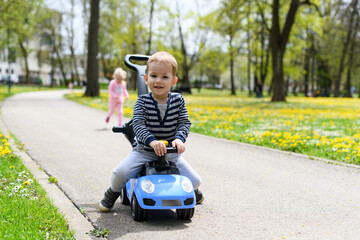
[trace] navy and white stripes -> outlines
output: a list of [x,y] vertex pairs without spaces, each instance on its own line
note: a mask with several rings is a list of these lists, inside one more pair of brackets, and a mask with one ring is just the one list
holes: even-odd
[[140,95],[134,107],[133,122],[133,129],[135,133],[137,142],[144,145],[149,145],[150,142],[154,140],[166,140],[170,142],[177,138],[185,142],[190,130],[191,123],[189,119],[187,110],[185,104],[185,102],[180,93],[170,93],[168,98],[167,107],[164,118],[162,119],[156,102],[151,94]]

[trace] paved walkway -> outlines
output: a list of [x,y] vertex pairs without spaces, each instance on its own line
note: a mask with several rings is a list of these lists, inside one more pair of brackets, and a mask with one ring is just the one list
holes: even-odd
[[196,134],[190,134],[184,156],[204,179],[201,188],[205,196],[205,202],[197,207],[192,221],[179,221],[173,211],[155,212],[149,215],[149,219],[143,223],[137,223],[132,220],[129,207],[118,203],[111,213],[104,214],[98,211],[97,204],[109,184],[112,169],[131,151],[130,145],[122,135],[111,133],[111,127],[116,121],[114,116],[109,126],[104,123],[105,112],[86,107],[62,98],[64,91],[48,91],[19,94],[6,100],[2,107],[2,118],[7,127],[26,147],[30,156],[47,172],[59,180],[59,185],[78,208],[82,208],[94,225],[111,230],[110,239],[178,239],[343,239],[358,239],[360,232],[360,178],[359,169],[310,160],[305,157],[208,137]]

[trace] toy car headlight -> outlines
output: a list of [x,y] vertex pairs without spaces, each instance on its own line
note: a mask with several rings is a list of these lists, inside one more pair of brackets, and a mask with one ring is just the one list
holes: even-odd
[[189,179],[185,178],[181,183],[181,185],[184,191],[188,193],[192,192],[193,191],[193,187],[191,181]]
[[154,192],[155,188],[154,184],[149,180],[144,180],[143,182],[142,180],[141,186],[142,190],[147,193],[149,193],[149,194]]

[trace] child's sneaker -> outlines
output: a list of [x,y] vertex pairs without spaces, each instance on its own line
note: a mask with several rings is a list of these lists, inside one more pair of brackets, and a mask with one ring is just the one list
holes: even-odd
[[109,123],[110,117],[106,117],[106,118],[105,122],[108,123]]
[[194,191],[196,199],[196,204],[200,204],[204,201],[204,197],[202,193],[199,189],[195,189]]
[[120,192],[115,192],[110,189],[112,188],[110,188],[105,192],[104,197],[99,204],[99,208],[101,212],[109,212],[113,207],[117,199],[120,195]]

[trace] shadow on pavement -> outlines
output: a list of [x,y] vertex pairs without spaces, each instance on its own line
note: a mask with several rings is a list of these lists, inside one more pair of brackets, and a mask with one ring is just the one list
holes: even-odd
[[85,209],[86,214],[91,220],[93,224],[98,228],[106,228],[111,231],[108,239],[118,239],[123,237],[130,233],[146,232],[169,231],[179,230],[189,228],[187,224],[191,224],[191,220],[179,220],[175,211],[176,210],[152,210],[148,212],[148,216],[145,222],[137,222],[133,220],[131,213],[130,206],[126,206],[121,204],[122,203],[117,202],[114,207],[112,211],[108,213],[103,213],[99,211],[97,207],[93,204],[81,204],[77,206],[81,209]]

